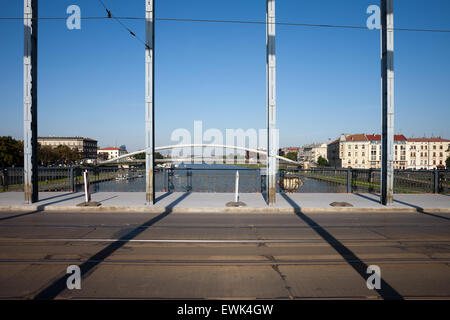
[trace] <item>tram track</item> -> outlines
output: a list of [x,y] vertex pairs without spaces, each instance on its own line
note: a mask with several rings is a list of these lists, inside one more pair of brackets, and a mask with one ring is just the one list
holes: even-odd
[[94,263],[101,263],[104,265],[112,264],[117,265],[191,265],[216,265],[220,266],[229,265],[237,266],[244,265],[254,266],[281,265],[290,265],[294,266],[307,265],[324,265],[339,264],[358,263],[362,262],[367,263],[390,264],[422,264],[435,263],[446,264],[450,267],[450,258],[405,258],[401,259],[391,258],[371,258],[360,260],[328,259],[311,259],[289,260],[276,259],[256,260],[245,260],[239,259],[231,260],[201,260],[197,259],[187,260],[169,260],[133,259],[109,259],[105,260],[85,259],[0,259],[0,264],[59,264],[66,265],[71,264]]

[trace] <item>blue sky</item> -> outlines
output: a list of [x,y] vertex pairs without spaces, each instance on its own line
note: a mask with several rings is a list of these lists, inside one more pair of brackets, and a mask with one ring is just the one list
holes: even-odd
[[[68,30],[64,20],[40,20],[39,25],[39,69],[38,115],[39,135],[84,136],[97,139],[101,147],[125,144],[130,152],[144,147],[144,46],[113,20],[82,20],[81,30]],[[266,124],[265,25],[157,21],[156,26],[156,77],[155,82],[156,146],[170,144],[170,135],[175,128],[193,130],[193,120],[203,120],[203,128],[244,128],[264,128]],[[380,31],[277,26],[277,125],[280,130],[280,145],[295,146],[334,139],[341,133],[380,133]],[[450,34],[397,31],[395,37],[395,131],[409,136],[442,136],[450,139]],[[0,21],[0,134],[23,138],[23,21]],[[280,22],[351,25],[365,26],[367,17],[366,8],[372,4],[379,4],[379,0],[276,0],[276,18]],[[156,4],[156,17],[265,21],[265,0],[158,0]],[[450,29],[450,0],[395,0],[395,27]],[[67,16],[66,9],[71,3],[80,6],[82,16],[102,16],[106,13],[98,0],[39,0],[40,17]],[[144,0],[103,0],[114,15],[144,17]],[[1,0],[0,17],[21,17],[23,13],[23,0]],[[123,20],[141,39],[145,37],[144,21]]]

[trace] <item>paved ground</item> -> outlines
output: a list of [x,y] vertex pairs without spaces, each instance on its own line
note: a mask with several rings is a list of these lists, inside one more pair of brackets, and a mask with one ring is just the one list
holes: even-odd
[[[375,194],[348,193],[311,193],[277,194],[277,202],[273,207],[267,207],[263,195],[255,193],[241,193],[240,198],[247,206],[237,210],[241,212],[292,212],[301,210],[302,212],[347,211],[381,211],[385,210],[406,211],[420,211],[424,210],[440,212],[450,212],[450,195],[440,194],[396,194],[394,204],[388,208],[380,204],[379,196]],[[109,211],[141,211],[161,213],[169,209],[173,212],[224,212],[228,210],[237,211],[226,207],[226,203],[234,200],[234,193],[157,193],[157,203],[153,206],[145,206],[145,194],[140,192],[100,192],[92,195],[92,200],[102,203],[100,208],[83,208],[88,210]],[[54,192],[40,192],[40,201],[31,205],[25,204],[23,192],[5,192],[0,194],[0,210],[77,210],[81,209],[75,206],[84,201],[84,193]],[[329,205],[334,202],[346,202],[354,206],[349,208],[335,208]]]
[[[163,299],[186,298],[273,298],[277,299],[326,298],[450,298],[450,213],[382,212],[346,213],[293,213],[261,214],[225,213],[203,214],[166,212],[161,214],[129,212],[77,213],[37,211],[19,212],[0,212],[0,298],[47,298],[68,299],[91,298],[146,298]],[[74,264],[80,266],[82,273],[81,290],[66,290],[66,268]],[[382,281],[380,290],[369,290],[366,285],[368,265],[378,265],[381,269]]]

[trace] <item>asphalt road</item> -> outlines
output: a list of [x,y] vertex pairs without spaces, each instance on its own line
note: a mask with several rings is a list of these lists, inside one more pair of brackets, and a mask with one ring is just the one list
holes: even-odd
[[[330,299],[450,298],[450,213],[366,213],[264,214],[211,214],[167,213],[163,214],[125,213],[0,212],[0,298],[89,299],[94,298],[185,299],[222,298],[293,299],[324,298]],[[79,265],[81,272],[81,289],[66,289],[67,269],[69,265]],[[369,290],[366,283],[368,276],[367,268],[371,265],[379,266],[381,273],[380,289]]]

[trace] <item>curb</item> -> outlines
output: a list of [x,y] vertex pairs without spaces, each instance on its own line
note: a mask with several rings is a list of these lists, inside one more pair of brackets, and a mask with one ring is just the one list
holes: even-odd
[[194,208],[172,207],[130,207],[114,206],[86,207],[64,206],[27,205],[26,205],[18,206],[0,206],[0,210],[7,211],[44,211],[53,212],[57,211],[74,212],[90,212],[94,213],[109,212],[130,212],[153,213],[163,213],[167,212],[178,213],[230,213],[284,213],[288,214],[297,213],[331,213],[336,212],[340,213],[363,212],[374,213],[378,212],[382,213],[388,212],[397,213],[404,212],[408,213],[415,212],[419,212],[450,213],[450,208],[394,208],[390,207],[384,208],[362,208],[348,207],[338,208],[334,207],[326,208],[282,208],[272,207],[252,208],[246,207],[234,208],[200,207]]

